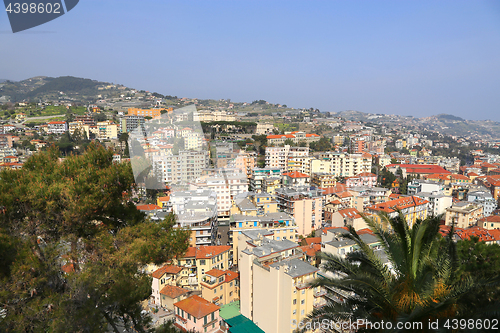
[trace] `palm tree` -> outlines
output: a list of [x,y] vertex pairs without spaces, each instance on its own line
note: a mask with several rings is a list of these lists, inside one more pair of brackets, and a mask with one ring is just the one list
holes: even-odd
[[[429,323],[438,320],[442,330],[447,318],[458,318],[465,314],[471,319],[471,309],[462,304],[462,299],[477,286],[471,278],[461,281],[455,275],[457,268],[457,260],[454,243],[451,238],[453,231],[444,241],[439,235],[439,218],[430,218],[417,222],[410,228],[401,213],[394,219],[389,219],[387,215],[380,215],[382,223],[378,224],[372,219],[364,218],[381,245],[381,249],[373,249],[365,243],[351,226],[343,237],[354,241],[358,250],[347,254],[345,258],[322,252],[323,275],[311,285],[326,290],[325,305],[312,311],[308,318],[309,324],[329,322],[355,322],[360,319],[374,323],[386,322],[386,326],[371,326],[381,328],[374,330],[367,326],[357,328],[361,331],[406,331],[404,324],[410,325],[420,332],[438,331],[429,327]],[[382,225],[390,226],[391,231],[385,230]],[[397,323],[403,323],[402,329],[397,329]]]

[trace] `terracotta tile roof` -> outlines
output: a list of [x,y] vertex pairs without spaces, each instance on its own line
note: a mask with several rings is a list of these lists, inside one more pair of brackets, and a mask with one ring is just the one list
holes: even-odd
[[159,279],[165,274],[177,274],[182,271],[183,267],[179,266],[171,265],[166,265],[158,269],[151,274],[153,278],[155,278]]
[[319,135],[315,134],[306,134],[306,137],[321,137]]
[[224,272],[226,273],[226,277],[225,281],[228,282],[232,281],[238,278],[239,277],[239,273],[231,271],[227,270],[229,271]]
[[428,201],[414,196],[407,197],[401,197],[401,198],[374,205],[368,207],[368,209],[375,211],[382,211],[387,213],[391,213],[396,211],[396,209],[402,210],[406,208],[423,205],[429,202]]
[[166,197],[160,197],[157,199],[161,202],[167,202],[171,199],[170,198],[169,196],[164,196]]
[[469,239],[472,237],[478,237],[479,241],[490,242],[496,241],[500,240],[499,238],[494,239],[498,234],[497,232],[493,232],[493,234],[489,231],[494,231],[492,230],[488,230],[478,226],[477,226],[466,229],[459,229],[457,228],[456,232],[457,236],[463,240]]
[[370,172],[363,172],[359,174],[355,177],[376,177],[376,174],[374,174]]
[[225,275],[225,272],[221,270],[217,269],[212,269],[208,271],[205,274],[215,277],[219,277]]
[[67,122],[63,121],[53,121],[51,122],[47,123],[49,124],[64,124]]
[[321,251],[321,244],[309,244],[311,245],[300,246],[300,249],[310,257],[314,257],[315,256],[317,252]]
[[309,175],[296,171],[292,171],[294,172],[288,172],[283,174],[283,176],[287,176],[291,178],[309,178]]
[[198,319],[203,317],[220,309],[220,307],[196,295],[194,295],[181,301],[173,304],[174,306],[179,308],[182,310]]
[[320,244],[321,242],[321,237],[312,237],[308,238],[304,238],[305,241],[307,245],[314,244]]
[[185,258],[190,257],[195,257],[198,259],[204,259],[211,258],[225,252],[230,250],[233,247],[229,246],[199,246],[197,247],[189,247],[187,252],[186,253],[183,257]]
[[343,218],[361,218],[361,215],[360,215],[358,210],[354,208],[349,208],[341,210],[337,211],[342,215]]
[[160,294],[161,294],[173,299],[186,294],[190,292],[190,291],[180,287],[171,285],[166,285],[165,287],[161,289]]
[[148,211],[162,209],[162,208],[156,205],[152,204],[147,204],[145,205],[138,205],[135,207],[139,210]]
[[337,205],[342,204],[342,202],[337,199],[333,200],[329,203],[331,203]]
[[423,165],[415,164],[390,164],[386,167],[388,168],[395,167],[401,167],[402,169],[406,169],[407,174],[408,173],[428,174],[445,173],[450,173],[452,172],[448,171],[442,167],[437,165],[429,165],[421,164]]
[[361,229],[356,231],[358,235],[366,234],[370,234],[373,235],[373,234],[372,230],[368,228],[363,228],[365,229]]
[[485,217],[479,220],[479,221],[484,222],[498,222],[496,223],[500,222],[500,216],[498,215],[490,215],[492,216]]
[[353,194],[352,193],[348,191],[344,191],[344,192],[337,193],[336,195],[340,198],[354,197],[353,196]]

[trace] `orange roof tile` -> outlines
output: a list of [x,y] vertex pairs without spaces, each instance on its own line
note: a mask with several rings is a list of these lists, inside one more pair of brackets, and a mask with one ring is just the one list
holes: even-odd
[[170,298],[174,299],[178,297],[186,294],[189,293],[189,290],[176,286],[170,285],[166,285],[165,287],[161,289],[160,294],[164,295]]
[[215,277],[219,277],[224,275],[225,273],[224,271],[217,269],[212,269],[208,271],[205,274]]
[[182,271],[183,267],[179,266],[171,265],[166,265],[158,269],[151,274],[153,278],[155,278],[159,279],[165,274],[177,274]]
[[190,257],[195,257],[198,259],[202,259],[211,258],[225,252],[230,250],[233,247],[229,246],[210,246],[206,245],[208,246],[189,247],[187,252],[186,253],[183,257],[185,258]]
[[182,310],[198,319],[203,317],[220,309],[220,307],[196,295],[192,296],[174,304],[174,306],[179,308]]
[[321,242],[321,237],[309,237],[304,239],[307,245],[314,244],[320,244]]
[[294,172],[288,172],[283,174],[283,176],[287,176],[293,178],[308,178],[309,176],[309,175],[296,171],[292,171]]
[[138,205],[135,207],[139,210],[149,211],[154,210],[162,209],[162,208],[156,205],[152,204],[147,204],[143,205]]
[[401,197],[401,198],[374,205],[368,207],[368,209],[376,211],[382,211],[387,213],[391,213],[396,211],[397,209],[401,210],[407,208],[422,205],[429,202],[425,200],[414,196],[407,197]]

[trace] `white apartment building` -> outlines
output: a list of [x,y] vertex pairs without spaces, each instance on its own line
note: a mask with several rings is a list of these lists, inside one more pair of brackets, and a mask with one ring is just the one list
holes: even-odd
[[232,200],[238,195],[248,191],[249,182],[246,174],[240,173],[241,174],[219,175],[212,177],[203,177],[190,184],[190,190],[201,189],[207,189],[216,193],[217,197],[218,217],[227,217],[230,215],[230,211],[232,204]]
[[178,155],[154,156],[153,159],[153,163],[154,169],[159,180],[160,181],[166,184],[182,184],[186,185],[189,183],[195,182],[201,175],[203,170],[208,167],[209,159],[209,151],[180,151]]
[[47,124],[47,132],[50,134],[64,134],[67,130],[68,132],[68,126],[66,122],[64,121],[52,121]]
[[288,145],[283,146],[285,147],[266,147],[265,158],[266,156],[266,168],[280,168],[284,172],[288,171],[288,165],[289,159],[294,158],[303,158],[309,156],[309,147],[292,147]]
[[365,153],[359,154],[353,154],[339,153],[327,152],[320,155],[322,159],[331,163],[330,169],[330,173],[336,176],[341,177],[350,177],[355,176],[364,172],[371,172],[372,163],[372,159],[370,154]]

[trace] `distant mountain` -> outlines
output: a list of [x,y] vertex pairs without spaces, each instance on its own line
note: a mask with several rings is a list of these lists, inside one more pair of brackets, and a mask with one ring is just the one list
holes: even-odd
[[444,134],[468,137],[477,137],[488,138],[494,140],[500,140],[500,122],[487,120],[483,121],[467,120],[453,115],[445,114],[440,114],[435,116],[418,118],[411,116],[407,116],[365,113],[358,111],[349,110],[330,114],[337,117],[340,117],[346,120],[385,125],[389,127],[405,128],[420,131],[436,131]]
[[0,97],[4,97],[12,102],[17,102],[25,100],[52,99],[58,99],[62,96],[70,100],[75,99],[79,101],[95,100],[98,91],[97,87],[109,85],[109,83],[88,79],[67,76],[55,78],[40,76],[17,82],[5,80],[0,88]]
[[5,79],[0,79],[0,83],[2,83],[9,80]]

